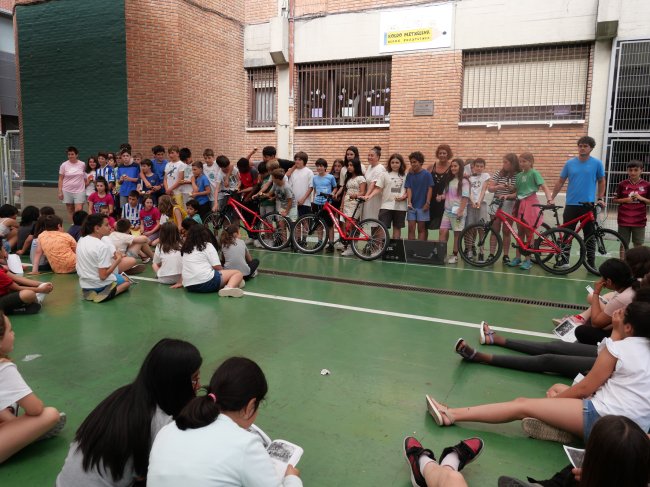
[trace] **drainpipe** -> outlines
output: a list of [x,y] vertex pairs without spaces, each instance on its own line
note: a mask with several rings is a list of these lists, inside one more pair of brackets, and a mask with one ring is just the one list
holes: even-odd
[[294,24],[295,0],[289,0],[289,15],[288,19],[289,29],[289,100],[289,126],[288,149],[289,159],[293,158],[294,150],[294,137],[295,115],[295,104],[294,81]]

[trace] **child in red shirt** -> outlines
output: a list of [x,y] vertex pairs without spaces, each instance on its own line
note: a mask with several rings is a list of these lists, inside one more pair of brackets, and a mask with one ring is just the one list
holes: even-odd
[[618,222],[618,232],[627,244],[629,245],[631,239],[634,247],[639,247],[643,245],[644,241],[645,227],[647,222],[646,205],[650,204],[649,194],[650,190],[650,183],[642,179],[643,163],[637,160],[632,160],[627,165],[627,170],[629,178],[619,183],[617,190],[617,194],[613,201],[619,204],[617,220]]

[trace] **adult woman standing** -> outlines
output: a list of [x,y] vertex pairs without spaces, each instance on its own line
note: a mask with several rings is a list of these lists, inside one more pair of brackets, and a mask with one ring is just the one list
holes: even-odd
[[67,148],[67,154],[68,160],[62,163],[59,170],[58,185],[58,199],[62,201],[66,204],[66,208],[71,220],[74,212],[82,210],[86,200],[86,175],[85,171],[86,167],[84,162],[78,159],[78,151],[76,147],[71,146]]
[[447,186],[453,177],[451,173],[450,164],[453,154],[451,147],[446,144],[442,144],[437,147],[436,154],[437,161],[433,164],[430,170],[434,182],[432,198],[430,205],[430,219],[427,228],[430,230],[439,230],[444,211],[445,203],[441,198],[440,202],[436,197],[443,194]]

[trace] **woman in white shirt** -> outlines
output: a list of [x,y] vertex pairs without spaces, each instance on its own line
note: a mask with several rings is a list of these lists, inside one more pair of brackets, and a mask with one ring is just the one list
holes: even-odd
[[208,487],[212,486],[271,487],[302,487],[298,470],[289,465],[283,478],[279,478],[272,461],[259,436],[248,430],[257,418],[259,405],[266,395],[268,388],[264,374],[258,365],[249,359],[241,357],[231,357],[221,364],[212,377],[205,396],[195,398],[183,409],[174,422],[163,428],[157,436],[151,451],[147,481],[148,487]]
[[146,479],[150,448],[157,433],[165,425],[169,423],[194,396],[199,386],[199,371],[202,361],[201,355],[195,346],[185,341],[166,338],[161,340],[151,349],[133,383],[119,388],[102,401],[87,417],[77,431],[62,469],[56,480],[56,487],[130,487],[136,481]]
[[181,251],[182,259],[182,284],[189,292],[208,293],[218,291],[220,296],[235,297],[243,297],[243,291],[239,288],[244,276],[237,270],[223,270],[217,251],[212,243],[211,235],[205,226],[197,224],[191,226],[187,232]]
[[599,346],[599,354],[594,365],[584,379],[570,387],[564,384],[556,384],[547,391],[546,398],[541,399],[519,398],[508,402],[460,408],[449,408],[439,403],[432,396],[426,395],[427,408],[439,426],[449,426],[458,421],[470,421],[490,423],[503,423],[526,418],[526,422],[522,425],[528,435],[541,439],[556,440],[557,428],[587,440],[593,425],[598,418],[605,415],[622,415],[631,419],[645,431],[650,429],[650,341],[650,303],[636,301],[614,312],[612,337],[603,340]]

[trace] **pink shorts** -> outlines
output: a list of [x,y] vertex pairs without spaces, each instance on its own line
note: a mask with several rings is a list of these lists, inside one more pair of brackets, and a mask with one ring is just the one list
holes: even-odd
[[[534,193],[522,199],[517,201],[513,215],[517,218],[532,226],[536,223],[540,208],[532,206],[535,204],[539,204],[538,196]],[[543,222],[543,214],[537,222],[537,227],[541,226]]]

